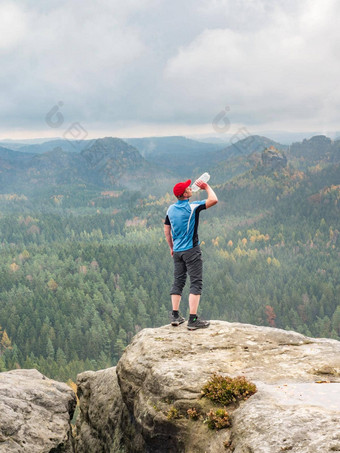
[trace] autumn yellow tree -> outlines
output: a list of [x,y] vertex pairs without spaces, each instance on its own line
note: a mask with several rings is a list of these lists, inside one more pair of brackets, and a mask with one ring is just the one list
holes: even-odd
[[16,272],[19,268],[19,267],[14,261],[10,266],[10,268],[12,272]]
[[48,281],[47,285],[49,289],[50,290],[52,291],[56,291],[58,287],[58,285],[56,281],[52,278]]
[[[10,349],[12,348],[11,341],[9,338],[7,333],[5,329],[2,334],[2,335],[0,343],[0,351],[1,353],[8,349]],[[1,332],[0,330],[0,334],[1,336]]]

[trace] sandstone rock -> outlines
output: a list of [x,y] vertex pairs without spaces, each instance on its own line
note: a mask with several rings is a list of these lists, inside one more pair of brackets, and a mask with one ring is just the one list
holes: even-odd
[[129,421],[126,419],[130,416],[122,399],[117,380],[116,367],[96,372],[90,371],[79,374],[77,379],[78,393],[80,408],[80,412],[77,423],[76,451],[80,453],[99,452],[111,452],[109,453],[127,452],[127,432],[123,440],[124,429],[129,426]]
[[[83,440],[83,446],[77,452],[86,452],[86,441],[90,452],[174,452],[198,453],[202,452],[269,453],[288,451],[295,453],[303,453],[340,451],[340,343],[334,340],[309,338],[294,332],[237,323],[213,321],[209,329],[188,332],[185,324],[178,327],[165,326],[157,329],[143,329],[133,340],[124,353],[116,368],[94,373],[83,373],[77,378],[80,388],[82,419],[78,424],[79,438]],[[214,372],[234,377],[241,375],[257,384],[258,392],[247,400],[228,409],[232,418],[232,427],[217,431],[208,429],[202,421],[209,409],[217,407],[210,401],[201,397],[201,389]],[[194,407],[202,414],[201,420],[195,421],[187,419],[187,409]],[[117,374],[119,386],[115,383]]]
[[322,384],[313,383],[303,384],[269,385],[258,383],[258,393],[252,397],[238,410],[234,414],[234,426],[231,433],[232,443],[234,453],[257,452],[282,452],[287,451],[297,453],[318,453],[340,451],[340,383]]
[[76,403],[75,393],[65,384],[48,379],[36,370],[15,370],[7,372],[0,373],[0,453],[12,453],[16,452],[39,453],[51,452],[58,453],[70,453],[74,452],[72,441],[70,421],[72,417]]
[[270,147],[266,149],[262,152],[261,157],[262,165],[273,170],[286,167],[287,165],[287,160],[286,156],[283,151],[278,151],[275,147],[271,146]]

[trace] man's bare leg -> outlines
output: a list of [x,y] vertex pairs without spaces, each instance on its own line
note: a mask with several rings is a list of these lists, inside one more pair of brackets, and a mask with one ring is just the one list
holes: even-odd
[[179,309],[181,299],[181,295],[172,294],[171,297],[172,304],[172,308],[174,311],[178,311]]
[[189,302],[190,314],[193,315],[197,314],[197,312],[199,304],[200,299],[200,295],[190,294],[189,295]]

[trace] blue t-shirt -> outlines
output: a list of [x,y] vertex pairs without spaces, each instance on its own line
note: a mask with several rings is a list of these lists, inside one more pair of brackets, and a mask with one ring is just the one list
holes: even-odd
[[178,202],[170,206],[168,209],[165,220],[165,224],[171,226],[171,230],[173,241],[173,248],[174,252],[189,250],[199,244],[198,235],[197,231],[199,222],[199,213],[206,208],[206,200],[190,202],[187,198],[186,200],[178,200]]

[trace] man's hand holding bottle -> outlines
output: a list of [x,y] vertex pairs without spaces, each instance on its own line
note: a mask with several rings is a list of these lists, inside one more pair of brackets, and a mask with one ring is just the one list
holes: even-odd
[[208,186],[209,185],[205,182],[199,179],[195,181],[195,183],[199,188],[203,190],[207,190]]

